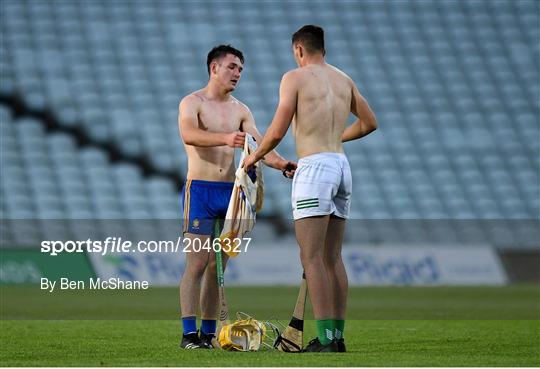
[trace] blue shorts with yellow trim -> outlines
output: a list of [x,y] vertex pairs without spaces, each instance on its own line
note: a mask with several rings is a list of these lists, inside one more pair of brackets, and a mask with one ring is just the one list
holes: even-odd
[[225,218],[234,183],[230,182],[205,181],[201,180],[190,180],[186,180],[182,191],[183,203],[183,233],[189,233],[205,235],[213,235],[216,220]]

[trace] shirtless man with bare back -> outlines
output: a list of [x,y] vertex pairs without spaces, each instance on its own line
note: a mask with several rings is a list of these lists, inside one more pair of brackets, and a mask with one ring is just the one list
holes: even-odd
[[[254,119],[248,107],[231,95],[239,82],[243,68],[244,57],[240,51],[228,45],[220,45],[210,51],[207,58],[207,66],[209,77],[207,86],[184,97],[179,105],[179,127],[188,157],[188,169],[187,178],[183,189],[184,237],[192,240],[199,239],[202,245],[214,235],[215,220],[225,218],[235,178],[234,148],[243,148],[246,133],[251,134],[257,142],[261,142],[262,138],[255,125]],[[212,348],[211,341],[215,334],[218,309],[218,288],[216,280],[216,267],[215,254],[204,249],[199,252],[186,252],[186,266],[180,285],[180,300],[183,328],[181,347],[187,349]],[[287,161],[273,151],[266,156],[265,164],[276,169],[282,170],[285,175],[292,178],[296,164]],[[200,335],[196,326],[196,316],[200,300],[202,322]],[[223,254],[223,266],[228,258]]]
[[[346,309],[348,283],[341,253],[345,222],[349,215],[352,181],[350,168],[341,143],[366,136],[378,127],[374,114],[352,80],[345,73],[325,62],[324,31],[319,26],[307,25],[298,30],[292,37],[293,54],[299,68],[286,73],[281,80],[279,103],[274,118],[257,151],[245,159],[244,166],[246,170],[277,146],[286,133],[292,120],[297,152],[299,160],[292,186],[292,202],[296,236],[300,247],[300,257],[304,269],[317,326],[318,335],[303,351],[308,352],[345,352],[343,334]],[[358,118],[353,124],[345,128],[350,112]]]

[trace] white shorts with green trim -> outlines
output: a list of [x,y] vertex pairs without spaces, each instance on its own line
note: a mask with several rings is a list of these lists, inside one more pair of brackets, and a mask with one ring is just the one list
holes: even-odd
[[345,155],[340,153],[317,153],[303,158],[299,160],[297,169],[294,176],[292,187],[292,196],[293,218],[296,220],[308,217],[332,214],[339,217],[347,219],[349,216],[352,187],[352,179],[350,167],[347,159]]

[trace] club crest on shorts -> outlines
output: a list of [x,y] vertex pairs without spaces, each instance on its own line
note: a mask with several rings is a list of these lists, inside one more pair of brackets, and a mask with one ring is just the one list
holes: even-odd
[[192,227],[195,229],[198,229],[200,225],[200,222],[198,218],[195,218],[192,223]]

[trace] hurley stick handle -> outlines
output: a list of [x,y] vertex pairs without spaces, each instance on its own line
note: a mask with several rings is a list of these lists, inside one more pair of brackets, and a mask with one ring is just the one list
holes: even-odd
[[[217,250],[219,251],[215,251],[217,278],[218,289],[219,303],[220,303],[219,318],[220,327],[228,323],[228,309],[226,300],[225,296],[224,281],[224,277],[223,262],[222,258],[221,249]],[[214,232],[215,239],[219,237],[219,223],[217,220]]]
[[305,303],[307,295],[307,283],[305,277],[305,273],[303,273],[299,292],[295,307],[293,314],[293,318],[300,319],[298,320],[303,320],[304,316],[305,308]]

